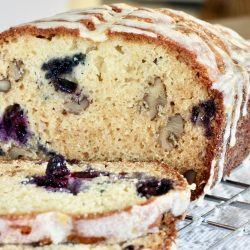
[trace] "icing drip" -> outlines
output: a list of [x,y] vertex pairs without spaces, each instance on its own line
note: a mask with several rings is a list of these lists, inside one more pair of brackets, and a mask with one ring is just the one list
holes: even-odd
[[[208,76],[213,83],[211,88],[218,91],[223,94],[223,100],[225,116],[225,131],[223,136],[222,153],[212,162],[210,175],[213,176],[215,166],[219,166],[218,181],[223,176],[226,151],[228,146],[233,147],[236,143],[236,135],[238,122],[241,116],[247,116],[248,112],[247,110],[250,97],[250,43],[245,40],[235,32],[227,28],[217,25],[212,25],[189,15],[183,12],[166,9],[161,9],[155,10],[144,8],[137,8],[124,4],[115,4],[110,6],[104,5],[98,8],[81,10],[76,10],[28,24],[43,29],[48,29],[62,26],[69,29],[77,29],[82,37],[95,41],[100,42],[107,40],[109,32],[138,34],[150,37],[156,38],[160,35],[166,39],[177,43],[191,52],[196,55],[196,60],[207,69]],[[95,30],[89,30],[84,24],[83,20],[90,20],[95,26]],[[221,72],[217,64],[217,55],[224,62],[224,71]],[[209,181],[211,187],[212,182]]]
[[[101,7],[81,10],[75,10],[68,12],[56,15],[50,18],[39,20],[33,23],[27,24],[42,29],[48,29],[60,27],[64,27],[70,29],[79,30],[80,36],[85,38],[90,39],[96,42],[101,42],[107,40],[108,38],[107,34],[109,30],[117,21],[137,9],[125,4],[115,4],[111,5],[121,10],[120,12],[113,11],[111,6],[105,5]],[[95,26],[95,30],[89,30],[85,25],[83,21],[87,21],[85,20],[92,22]],[[138,29],[138,33],[147,36],[151,34],[142,32]]]
[[143,18],[150,18],[148,19],[154,20],[155,23],[163,23],[165,24],[170,23],[168,24],[174,23],[174,19],[166,15],[159,12],[148,9],[144,8],[146,9],[141,9],[133,11],[130,15],[131,16],[133,16]]

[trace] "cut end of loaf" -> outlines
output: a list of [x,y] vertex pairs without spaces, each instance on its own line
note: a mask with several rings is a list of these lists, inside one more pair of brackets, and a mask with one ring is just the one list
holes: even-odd
[[[10,83],[8,91],[0,92],[1,97],[1,128],[2,150],[5,156],[34,158],[45,157],[58,153],[65,155],[67,159],[104,160],[117,161],[123,159],[131,161],[163,161],[173,166],[183,174],[187,174],[193,171],[194,175],[190,181],[199,184],[204,178],[204,161],[207,156],[206,149],[213,137],[213,123],[215,104],[213,98],[209,95],[205,86],[199,83],[200,79],[185,62],[179,60],[179,54],[162,46],[150,44],[145,41],[125,41],[121,38],[113,38],[109,41],[98,44],[67,36],[54,36],[51,40],[26,35],[9,44],[3,44],[2,51],[7,51],[4,55],[1,77]],[[17,79],[10,70],[14,62],[19,62],[20,67],[16,66],[16,71],[20,72],[21,78]],[[4,130],[10,118],[16,116],[14,125],[10,129]],[[14,110],[18,105],[21,115]],[[29,51],[22,48],[29,46]],[[207,103],[214,105],[211,109]],[[185,149],[189,148],[188,154]]]

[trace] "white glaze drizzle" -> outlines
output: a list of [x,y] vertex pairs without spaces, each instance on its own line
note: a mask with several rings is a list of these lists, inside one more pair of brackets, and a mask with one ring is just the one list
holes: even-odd
[[148,18],[152,20],[154,20],[155,23],[163,23],[165,24],[170,23],[168,24],[174,23],[174,19],[166,15],[159,12],[155,11],[151,9],[143,8],[145,9],[141,9],[133,11],[129,16],[134,16],[144,18]]
[[[116,4],[112,5],[122,10],[119,12],[112,11],[112,6],[105,5],[99,8],[80,10],[76,10],[45,19],[48,22],[38,22],[28,24],[44,29],[54,28],[62,26],[69,29],[78,29],[80,32],[80,36],[100,42],[108,39],[107,32],[114,32],[138,34],[156,38],[158,34],[179,44],[196,55],[198,62],[206,67],[208,75],[213,82],[212,89],[216,89],[223,94],[224,111],[226,115],[225,120],[225,131],[223,137],[222,152],[212,163],[210,176],[217,163],[219,167],[218,181],[223,177],[226,150],[228,145],[232,148],[236,143],[236,135],[238,122],[241,116],[247,116],[248,112],[247,109],[250,96],[250,43],[245,40],[235,32],[227,28],[217,25],[212,25],[189,15],[183,12],[167,9],[167,11],[177,16],[184,18],[184,21],[175,22],[174,18],[162,12],[164,9],[155,10],[144,8],[140,9],[123,4]],[[88,18],[91,13],[101,15],[106,22],[102,22],[97,18],[89,18],[96,26],[96,31],[89,31],[84,25],[78,21]],[[197,34],[201,34],[207,37],[206,30],[219,38],[225,45],[230,55],[229,55],[209,38],[207,42]],[[225,65],[225,70],[223,74],[219,72],[215,55],[211,47],[221,56]],[[185,19],[203,26],[205,30],[200,29],[196,29],[185,22]],[[193,30],[193,33],[184,33],[180,31],[187,28]],[[152,19],[149,23],[139,18]],[[59,18],[66,21],[53,22]],[[137,20],[131,19],[131,17],[137,17]]]
[[151,37],[157,38],[157,35],[155,33],[144,30],[138,28],[125,26],[123,25],[115,24],[111,29],[111,31],[116,32],[130,33],[135,34],[141,34]]
[[[41,20],[32,23],[27,24],[42,29],[48,29],[62,27],[73,30],[79,30],[80,36],[85,38],[90,39],[96,42],[102,42],[108,39],[107,34],[109,30],[117,21],[135,10],[136,8],[123,4],[115,4],[112,6],[119,8],[122,12],[117,12],[113,11],[111,6],[105,5],[98,8],[79,10],[75,10],[68,12],[56,15],[50,18],[46,18]],[[90,30],[80,21],[87,20],[87,18],[91,21],[95,24],[95,30]],[[138,33],[146,36],[150,33],[141,32],[139,29]],[[104,21],[99,20],[95,15],[100,15]],[[92,14],[92,18],[88,18],[88,17]]]

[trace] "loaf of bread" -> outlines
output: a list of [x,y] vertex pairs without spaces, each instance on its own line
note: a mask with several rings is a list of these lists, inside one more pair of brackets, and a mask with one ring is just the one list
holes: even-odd
[[177,217],[181,217],[186,211],[190,201],[190,189],[184,177],[165,165],[145,163],[127,163],[123,162],[111,163],[79,163],[71,165],[65,161],[61,155],[56,155],[47,162],[16,161],[1,163],[0,175],[0,244],[31,244],[38,243],[43,244],[72,242],[89,244],[94,243],[116,244],[151,234],[157,234],[162,226],[162,219],[166,213],[170,225]]
[[233,31],[224,27],[207,23],[181,12],[168,9],[160,9],[138,8],[123,4],[116,4],[88,9],[72,11],[12,28],[0,34],[0,145],[3,158],[27,157],[36,159],[55,154],[62,154],[68,159],[75,159],[97,161],[163,161],[185,175],[190,183],[196,183],[197,187],[194,197],[209,189],[214,181],[229,173],[235,167],[249,154],[250,144],[249,94],[250,44]]

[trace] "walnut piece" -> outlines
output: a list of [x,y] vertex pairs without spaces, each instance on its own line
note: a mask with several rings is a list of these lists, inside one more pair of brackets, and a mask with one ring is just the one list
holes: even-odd
[[149,110],[150,119],[153,120],[155,119],[159,111],[159,107],[161,106],[164,107],[167,103],[167,99],[165,86],[162,81],[158,76],[156,79],[155,77],[154,83],[151,85],[150,86],[148,90],[148,93],[145,94],[143,98],[144,102],[146,103]]
[[166,149],[167,151],[172,149],[178,145],[178,140],[179,140],[184,129],[184,122],[181,116],[182,115],[177,114],[177,115],[170,117],[169,118],[167,123],[166,126],[162,126],[160,129],[159,134],[159,143],[165,151]]
[[1,80],[0,81],[0,92],[8,92],[10,90],[11,86],[11,84],[9,80],[5,79]]
[[8,69],[8,73],[9,77],[14,79],[14,81],[20,81],[24,74],[23,63],[23,62],[19,60],[17,61],[15,60],[11,62]]
[[85,95],[81,92],[80,94],[74,97],[73,98],[71,101],[65,103],[64,107],[66,112],[78,115],[79,114],[84,110],[86,110],[89,106],[91,102],[88,98],[89,97]]

